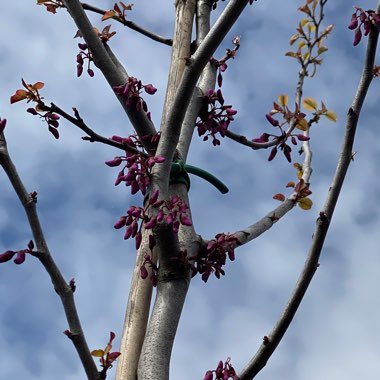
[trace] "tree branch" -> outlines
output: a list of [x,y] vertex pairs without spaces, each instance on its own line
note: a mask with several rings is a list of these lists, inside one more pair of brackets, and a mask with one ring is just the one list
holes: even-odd
[[[137,32],[157,42],[159,42],[168,46],[172,46],[172,40],[156,34],[146,29],[141,27],[135,23],[131,21],[116,16],[112,18],[112,19]],[[107,11],[86,3],[81,3],[84,10],[88,10],[101,15],[104,15]]]
[[124,144],[98,134],[89,127],[80,116],[78,111],[75,107],[73,109],[75,117],[71,116],[59,107],[52,102],[50,107],[45,105],[40,105],[40,108],[45,111],[53,112],[60,115],[83,131],[88,135],[82,138],[83,140],[93,142],[98,142],[126,151],[133,153],[140,153],[146,156],[149,156],[146,154],[141,152],[135,148],[127,144]]
[[30,194],[28,194],[20,178],[8,152],[5,138],[3,134],[0,134],[0,163],[8,177],[26,213],[36,246],[38,253],[34,255],[39,259],[50,277],[54,287],[61,300],[70,330],[69,338],[71,339],[76,349],[87,376],[88,380],[100,380],[99,374],[85,339],[75,304],[73,292],[73,288],[65,281],[61,273],[49,251],[37,213],[36,208],[36,203]]
[[[318,266],[318,262],[335,208],[346,176],[349,165],[352,160],[352,151],[357,125],[364,100],[373,77],[373,70],[379,32],[377,28],[372,27],[368,37],[368,42],[364,66],[359,85],[353,102],[348,112],[345,135],[341,152],[336,169],[324,207],[317,221],[317,225],[307,259],[300,277],[287,305],[284,310],[272,332],[265,338],[263,343],[255,355],[239,375],[240,380],[252,380],[266,364],[283,337],[293,318],[302,300]],[[380,2],[377,8],[377,13],[380,13]]]
[[191,58],[188,59],[179,87],[169,113],[169,116],[166,124],[162,126],[162,134],[166,136],[160,140],[156,154],[166,157],[166,161],[161,164],[154,167],[152,172],[155,184],[164,198],[168,190],[168,181],[171,167],[171,163],[178,142],[183,120],[197,82],[205,66],[230,29],[234,24],[244,9],[249,0],[230,0],[226,7],[204,40]]
[[[159,265],[156,300],[151,314],[139,362],[138,375],[138,380],[168,380],[171,353],[177,328],[190,282],[190,272],[186,263],[182,263],[179,256],[186,249],[188,255],[193,256],[199,251],[200,242],[193,228],[181,226],[178,235],[174,234],[170,227],[164,226],[159,226],[155,236],[160,236],[154,249],[159,257]],[[170,194],[178,196],[189,204],[187,189],[183,184],[175,184],[170,187]],[[187,215],[191,218],[189,210]]]
[[[203,95],[210,89],[215,87],[216,77],[216,70],[215,66],[209,63],[206,66],[198,83],[197,87],[194,91],[188,108],[186,112],[180,134],[178,145],[178,151],[182,160],[186,161],[187,156],[190,146],[197,118],[203,102]],[[211,3],[210,0],[198,0],[196,8],[196,38],[195,45],[198,47],[204,39],[210,30]]]
[[[121,356],[118,360],[117,367],[116,380],[137,380],[137,370],[141,351],[147,327],[152,293],[152,284],[149,278],[141,279],[140,269],[144,261],[144,257],[151,254],[149,247],[149,235],[152,233],[148,230],[144,230],[141,244],[137,254],[136,261],[131,281],[131,285],[129,293],[120,347]],[[153,256],[151,261],[155,262],[156,260]]]
[[[94,59],[95,64],[102,72],[111,87],[112,88],[116,86],[125,84],[128,79],[128,75],[124,68],[122,70],[119,62],[115,63],[114,56],[110,56],[106,48],[95,32],[79,0],[62,0],[74,21],[77,27],[80,31],[88,46]],[[142,110],[138,112],[133,108],[127,107],[125,97],[116,95],[128,116],[135,130],[140,137],[156,133],[153,123],[149,120],[145,112]],[[149,143],[144,140],[145,145]],[[148,145],[147,147],[148,152],[150,147]]]

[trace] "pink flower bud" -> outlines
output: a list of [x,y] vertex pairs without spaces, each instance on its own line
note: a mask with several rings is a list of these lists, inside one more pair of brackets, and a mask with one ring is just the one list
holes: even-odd
[[351,31],[352,30],[356,29],[358,25],[358,21],[357,18],[356,13],[353,13],[351,19],[351,21],[348,27]]
[[154,159],[156,163],[161,163],[165,161],[165,157],[161,156],[155,156]]
[[36,108],[29,108],[26,110],[29,114],[30,113],[33,115],[37,115],[38,114],[36,110],[34,109]]
[[146,229],[151,229],[155,227],[157,223],[156,219],[154,218],[150,219],[148,222],[144,223],[145,230]]
[[310,140],[310,137],[302,135],[303,134],[298,134],[297,137],[299,141],[306,141]]
[[119,229],[125,226],[126,224],[126,216],[122,216],[115,224],[114,227],[115,229]]
[[140,271],[140,276],[142,279],[146,279],[148,276],[148,272],[146,268],[144,267],[146,266],[141,266]]
[[203,380],[213,380],[213,375],[212,371],[207,371],[205,375]]
[[152,194],[149,200],[149,204],[151,204],[151,205],[155,203],[158,199],[159,194],[159,190],[157,188]]
[[286,158],[289,163],[291,162],[291,152],[292,150],[290,146],[289,145],[285,145],[284,149],[283,150],[284,154]]
[[268,156],[268,161],[272,161],[275,157],[277,153],[277,147],[274,147],[271,151],[269,157]]
[[16,252],[8,250],[9,251],[3,252],[5,253],[0,254],[0,263],[3,263],[8,261],[11,260],[16,253]]
[[48,118],[52,120],[59,120],[60,118],[60,116],[58,114],[52,113],[50,114],[49,114]]
[[237,114],[237,110],[235,110],[231,108],[227,108],[226,111],[227,115],[232,116],[236,114]]
[[90,67],[89,69],[88,67],[87,72],[90,77],[94,77],[94,72]]
[[126,231],[123,238],[125,239],[123,240],[126,240],[130,238],[132,234],[132,226],[129,226],[126,230]]
[[49,125],[49,128],[48,129],[53,135],[56,139],[59,139],[59,133],[57,129]]
[[181,214],[180,217],[180,221],[182,225],[188,226],[192,226],[192,222],[186,214]]
[[31,239],[28,244],[28,250],[31,251],[34,249],[34,243]]
[[87,48],[87,44],[85,43],[78,43],[78,47],[82,50],[86,50]]
[[270,114],[266,114],[266,118],[271,125],[272,123],[272,126],[277,127],[280,125],[278,120],[274,119]]
[[149,84],[144,86],[144,89],[147,94],[151,95],[155,94],[157,90],[152,84]]
[[136,234],[135,241],[135,246],[137,250],[139,249],[142,241],[142,236],[141,232],[140,232]]
[[356,29],[354,37],[353,46],[357,46],[360,42],[362,37],[362,33],[359,27],[358,29]]
[[360,21],[363,23],[366,21],[367,17],[366,13],[362,10],[361,9],[360,16]]
[[83,65],[79,63],[78,62],[77,69],[77,77],[80,77],[82,75],[83,71]]
[[363,26],[364,24],[364,34],[366,37],[369,33],[371,29],[372,22],[368,19],[364,22]]
[[25,255],[25,250],[24,250],[17,252],[16,257],[13,261],[14,261],[14,263],[18,265],[22,264],[25,260],[26,254]]
[[122,161],[121,157],[116,157],[112,160],[106,161],[105,163],[106,165],[111,167],[115,167],[120,165]]

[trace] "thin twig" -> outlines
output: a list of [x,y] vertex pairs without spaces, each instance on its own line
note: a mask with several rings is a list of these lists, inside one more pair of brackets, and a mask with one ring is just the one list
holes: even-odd
[[78,109],[74,108],[73,109],[75,117],[72,116],[53,103],[52,102],[50,107],[45,105],[39,105],[42,110],[56,113],[63,117],[69,121],[87,134],[89,136],[82,137],[83,140],[93,142],[98,142],[115,147],[116,148],[133,153],[139,153],[147,157],[149,155],[127,144],[124,144],[98,134],[89,127],[79,115]]
[[[316,228],[305,265],[294,290],[284,310],[272,332],[266,337],[256,354],[242,371],[239,375],[240,380],[250,380],[254,378],[266,364],[269,359],[282,339],[294,317],[317,268],[319,259],[329,227],[347,172],[349,166],[352,160],[352,152],[354,139],[360,112],[373,76],[373,70],[379,31],[376,27],[372,27],[368,37],[368,42],[364,66],[359,85],[353,102],[348,112],[346,127],[346,131],[340,156],[332,183],[323,210],[318,218]],[[377,13],[380,13],[380,2],[377,8]]]
[[59,269],[49,251],[37,213],[35,200],[26,190],[10,157],[3,133],[0,137],[0,163],[8,177],[24,209],[27,216],[37,249],[37,253],[34,254],[40,261],[49,275],[53,284],[54,288],[61,300],[69,327],[70,331],[68,334],[76,349],[89,380],[98,380],[100,377],[84,336],[74,299],[74,290],[72,286],[65,281]]
[[[172,40],[159,35],[152,32],[140,26],[133,22],[117,16],[113,16],[112,19],[135,31],[157,42],[159,42],[168,46],[172,46]],[[104,15],[107,11],[86,3],[82,3],[83,9],[88,10],[101,15]]]
[[[126,83],[128,79],[128,75],[125,69],[121,69],[121,65],[119,61],[116,62],[114,58],[109,52],[103,43],[99,38],[87,16],[79,0],[62,0],[86,42],[90,50],[96,66],[100,69],[111,87],[112,88]],[[149,135],[157,133],[153,124],[148,118],[144,110],[139,111],[126,105],[126,100],[124,96],[117,96],[118,99],[129,118],[133,126],[140,138]],[[150,151],[151,143],[147,140],[142,140],[148,151]]]

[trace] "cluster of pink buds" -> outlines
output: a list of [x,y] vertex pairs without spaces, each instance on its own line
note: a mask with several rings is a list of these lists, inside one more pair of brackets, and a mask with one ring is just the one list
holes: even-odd
[[[268,157],[268,161],[272,161],[277,154],[279,149],[282,151],[288,162],[292,162],[291,154],[292,150],[291,146],[287,143],[289,139],[293,145],[297,145],[298,141],[307,141],[311,138],[300,133],[288,134],[283,130],[282,126],[278,120],[274,118],[271,114],[266,114],[266,118],[269,123],[274,127],[279,129],[279,135],[264,133],[258,138],[253,139],[252,141],[258,143],[266,143],[270,141],[275,141],[276,145],[272,149]],[[303,119],[306,115],[304,113],[298,112],[293,113],[288,110],[284,111],[281,107],[281,109],[274,110],[277,112],[283,112],[286,119],[286,123],[290,123],[291,119],[294,118],[296,124],[298,119],[299,120]],[[276,103],[275,106],[280,107]]]
[[[94,77],[94,72],[90,67],[92,62],[97,66],[94,60],[91,52],[86,43],[77,43],[80,50],[76,57],[77,65],[77,76],[79,77],[82,75],[84,62],[87,60],[88,61],[87,68],[87,72],[90,77]],[[117,33],[114,31],[110,32],[111,25],[106,25],[101,32],[94,28],[94,30],[97,34],[101,42],[106,45],[110,38],[111,38]],[[83,37],[81,32],[78,30],[74,38]]]
[[237,36],[232,41],[235,46],[233,49],[226,49],[226,53],[224,57],[222,59],[218,60],[217,61],[214,57],[210,59],[210,63],[214,65],[218,70],[217,82],[219,87],[222,87],[223,79],[223,78],[222,74],[227,70],[228,66],[226,62],[230,59],[234,59],[237,53],[237,51],[240,47],[240,38],[241,37]]
[[355,30],[353,45],[355,46],[359,44],[362,37],[362,33],[361,28],[363,25],[364,35],[366,37],[369,33],[372,25],[380,22],[380,15],[376,14],[374,10],[368,10],[366,11],[359,7],[353,7],[357,10],[352,14],[351,21],[348,27],[351,30]]
[[[125,156],[116,156],[113,160],[106,161],[106,165],[112,167],[116,167],[124,163],[124,168],[119,172],[115,182],[115,186],[119,185],[122,181],[127,186],[131,186],[131,193],[136,194],[139,190],[144,196],[150,183],[151,174],[150,174],[153,167],[156,163],[162,163],[166,159],[161,156],[153,156],[155,157],[148,156],[141,151],[134,153],[127,150]],[[142,147],[140,140],[135,136],[129,136],[128,138],[124,138],[117,136],[113,136],[111,139],[136,149]]]
[[224,137],[230,123],[234,118],[233,116],[238,112],[233,109],[231,105],[224,105],[224,99],[220,89],[216,91],[210,89],[204,97],[204,103],[198,115],[199,119],[196,124],[199,136],[204,136],[203,141],[207,141],[210,135],[214,146],[220,145],[220,140],[215,137],[218,133],[223,137]]
[[14,263],[18,265],[23,263],[25,260],[27,252],[28,253],[32,253],[34,248],[34,244],[32,240],[30,240],[28,244],[27,249],[16,251],[9,250],[1,254],[0,255],[0,263],[4,263],[9,261],[15,256],[17,256],[13,259]]
[[113,87],[114,92],[119,96],[123,96],[126,100],[126,106],[129,108],[134,108],[139,112],[142,108],[146,112],[148,112],[148,108],[146,103],[140,95],[142,91],[150,95],[156,94],[157,89],[151,84],[143,85],[141,81],[134,77],[129,77],[127,82],[123,85]]
[[[169,200],[158,200],[159,195],[159,191],[155,190],[150,197],[148,205],[144,208],[135,206],[130,206],[126,215],[121,216],[114,226],[114,228],[119,229],[126,227],[124,239],[135,238],[137,250],[141,245],[142,235],[141,230],[143,226],[146,229],[152,229],[160,223],[165,223],[172,228],[173,232],[177,233],[181,224],[185,226],[190,226],[193,224],[187,214],[188,205],[179,197],[175,195],[170,197]],[[150,206],[158,210],[153,216],[147,211]],[[152,245],[152,249],[155,243],[153,238],[151,245]]]
[[212,272],[219,279],[221,275],[226,275],[222,267],[226,264],[227,254],[231,261],[235,261],[235,256],[234,249],[239,243],[238,239],[232,234],[219,233],[215,237],[215,239],[209,241],[205,250],[201,250],[196,257],[189,257],[188,261],[194,261],[190,265],[193,272],[193,276],[200,272],[203,282],[207,282]]
[[239,380],[239,378],[236,373],[235,369],[233,367],[230,363],[230,358],[228,358],[225,362],[224,364],[223,361],[219,361],[218,365],[216,369],[212,371],[207,371],[205,375],[203,380],[213,380],[214,378],[214,372],[215,374],[215,380],[228,380],[230,379],[235,380]]
[[40,112],[39,110],[39,106],[37,105],[35,109],[31,107],[27,109],[27,112],[33,115],[37,115],[47,123],[49,132],[57,139],[59,139],[59,130],[58,132],[59,122],[60,116],[57,114],[50,111],[46,112]]
[[78,46],[80,50],[76,57],[77,67],[77,77],[81,76],[83,72],[83,67],[86,60],[87,60],[87,73],[90,77],[94,77],[94,72],[91,67],[90,68],[92,62],[94,62],[92,55],[88,48],[88,45],[85,43],[78,43]]

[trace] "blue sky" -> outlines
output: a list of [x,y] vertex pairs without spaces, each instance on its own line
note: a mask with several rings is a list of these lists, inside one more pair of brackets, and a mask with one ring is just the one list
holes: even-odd
[[[21,76],[28,82],[43,81],[46,85],[42,95],[68,111],[75,105],[89,125],[104,136],[131,134],[131,127],[114,95],[98,71],[92,79],[85,75],[77,80],[75,58],[77,52],[76,27],[63,9],[54,16],[32,2],[12,1],[0,17],[0,116],[8,119],[6,135],[10,152],[28,190],[39,192],[38,209],[50,249],[67,280],[75,276],[77,284],[76,301],[89,344],[92,349],[104,347],[111,329],[120,337],[134,256],[133,244],[122,240],[122,232],[113,229],[113,224],[130,204],[139,204],[140,198],[129,196],[129,189],[112,185],[118,169],[109,168],[103,163],[118,153],[110,147],[82,142],[81,132],[63,120],[60,126],[61,138],[57,142],[38,119],[25,112],[26,104],[9,105],[9,97],[21,86]],[[214,368],[218,361],[230,356],[236,369],[241,369],[256,350],[277,319],[297,278],[306,256],[317,216],[326,196],[339,152],[348,108],[353,98],[361,70],[365,44],[352,48],[353,34],[347,28],[354,4],[346,0],[333,0],[326,7],[326,24],[336,24],[327,44],[329,51],[316,77],[307,81],[303,95],[324,101],[338,116],[338,123],[321,122],[311,131],[314,155],[312,185],[314,208],[307,213],[296,208],[264,235],[236,251],[236,261],[227,265],[225,277],[219,280],[212,277],[206,285],[198,277],[193,280],[178,331],[171,366],[172,379],[202,379],[206,370]],[[351,166],[330,230],[315,278],[285,339],[258,378],[265,380],[276,378],[298,380],[374,378],[380,371],[379,321],[380,307],[377,298],[380,281],[378,179],[379,146],[378,141],[379,83],[375,80],[371,88],[359,123],[355,159]],[[60,303],[40,262],[29,256],[23,265],[0,264],[0,346],[2,354],[0,378],[49,380],[54,377],[64,380],[83,379],[84,374],[72,345],[62,333],[67,327]],[[298,68],[294,60],[284,56],[301,15],[296,9],[302,3],[295,1],[259,0],[248,8],[220,51],[221,56],[233,37],[241,35],[242,44],[237,57],[224,76],[223,91],[226,101],[239,111],[230,128],[251,138],[269,130],[265,115],[279,94],[287,93],[293,102]],[[231,190],[224,196],[202,180],[194,177],[189,192],[196,230],[207,239],[219,232],[237,231],[256,221],[277,205],[271,195],[285,190],[284,185],[296,176],[293,167],[280,155],[271,163],[267,162],[268,151],[256,152],[226,140],[217,148],[195,136],[188,161],[218,176]],[[158,87],[157,95],[147,98],[154,122],[158,123],[164,95],[170,49],[113,24],[117,33],[110,43],[130,74]],[[31,237],[23,211],[3,172],[0,176],[0,251],[23,248]],[[173,29],[173,2],[136,1],[130,19],[168,37]],[[367,0],[356,3],[366,9],[376,7],[376,0]],[[110,9],[114,2],[97,0],[91,4]],[[92,16],[94,23],[101,28],[99,16]]]

